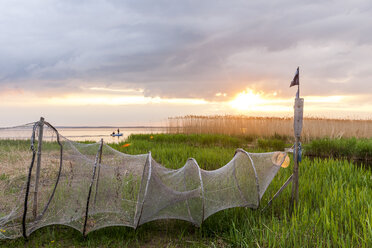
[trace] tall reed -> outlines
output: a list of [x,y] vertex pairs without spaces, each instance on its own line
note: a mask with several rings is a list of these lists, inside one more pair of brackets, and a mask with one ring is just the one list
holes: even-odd
[[[188,116],[174,117],[168,118],[168,133],[182,133],[189,134],[194,133],[199,134],[203,133],[208,134],[243,135],[262,137],[269,137],[274,135],[289,136],[293,136],[293,118],[267,117],[233,116],[234,115],[214,116],[201,116],[188,115]],[[311,118],[308,117],[304,119],[302,136],[304,140],[310,140],[315,138],[328,137],[333,138],[346,137],[367,138],[372,137],[372,120],[331,119],[321,118]]]

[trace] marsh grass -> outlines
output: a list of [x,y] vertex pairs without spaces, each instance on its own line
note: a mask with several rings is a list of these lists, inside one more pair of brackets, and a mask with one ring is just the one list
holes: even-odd
[[[145,224],[136,230],[123,227],[110,227],[91,232],[85,240],[81,234],[72,229],[59,226],[47,227],[34,232],[26,243],[22,238],[8,241],[0,241],[0,246],[9,247],[71,247],[208,247],[359,247],[372,247],[372,199],[372,172],[356,166],[346,160],[320,159],[311,160],[304,158],[300,166],[300,199],[293,215],[289,215],[288,210],[290,195],[290,187],[284,190],[282,194],[274,201],[272,206],[265,211],[261,211],[271,197],[291,174],[293,165],[286,169],[282,169],[270,185],[261,202],[261,207],[257,210],[242,208],[228,209],[213,215],[204,222],[201,228],[195,227],[191,224],[183,221],[171,220],[156,221]],[[110,144],[114,148],[126,153],[135,154],[145,153],[151,150],[154,159],[169,168],[179,168],[183,166],[187,158],[194,157],[202,168],[210,170],[221,167],[231,159],[237,146],[254,151],[263,151],[262,147],[252,149],[246,139],[227,136],[199,135],[157,135],[132,135],[126,142],[131,146],[122,146],[126,143]]]
[[341,138],[337,139],[324,138],[313,140],[304,146],[305,154],[307,155],[324,157],[339,158],[345,158],[357,160],[361,160],[372,161],[372,138],[367,139],[367,138],[358,139],[354,138]]
[[[225,116],[193,116],[173,117],[168,119],[168,133],[174,133],[197,134],[214,134],[237,135],[245,135],[259,137],[270,137],[276,135],[293,137],[293,118],[265,117],[233,116],[227,115]],[[327,137],[334,138],[345,137],[368,138],[372,137],[372,120],[331,119],[321,118],[312,118],[308,117],[304,119],[302,136],[302,140],[307,141],[318,138]]]

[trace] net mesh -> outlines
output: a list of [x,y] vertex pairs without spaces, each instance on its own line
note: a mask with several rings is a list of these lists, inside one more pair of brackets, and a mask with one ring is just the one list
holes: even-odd
[[[221,210],[234,207],[243,207],[258,208],[262,196],[284,161],[286,154],[281,152],[261,153],[249,153],[239,148],[230,162],[217,170],[209,171],[201,169],[194,159],[189,159],[182,168],[176,170],[163,167],[152,158],[151,154],[131,155],[122,153],[101,142],[93,144],[84,144],[71,141],[58,134],[57,130],[46,121],[41,132],[39,122],[17,127],[0,129],[0,239],[12,239],[22,236],[26,237],[41,227],[57,224],[69,226],[85,234],[107,226],[128,226],[133,228],[150,221],[161,219],[179,219],[191,222],[198,226],[208,217]],[[38,136],[42,137],[42,143],[38,143]]]

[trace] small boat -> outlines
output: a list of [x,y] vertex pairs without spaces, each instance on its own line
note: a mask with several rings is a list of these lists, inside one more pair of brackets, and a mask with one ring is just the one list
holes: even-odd
[[120,133],[116,134],[110,134],[110,136],[115,137],[123,136],[123,133]]

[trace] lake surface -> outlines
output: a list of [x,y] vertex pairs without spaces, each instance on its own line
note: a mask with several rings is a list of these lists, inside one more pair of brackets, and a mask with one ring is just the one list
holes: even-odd
[[[58,132],[67,139],[75,141],[100,141],[102,137],[105,143],[117,143],[123,141],[128,138],[129,135],[134,134],[150,134],[165,133],[167,129],[164,127],[123,127],[119,127],[120,131],[123,135],[119,137],[114,137],[110,136],[113,132],[117,133],[117,128],[105,127],[57,127]],[[9,128],[0,129],[0,139],[30,139],[32,132],[32,126],[22,127]]]

